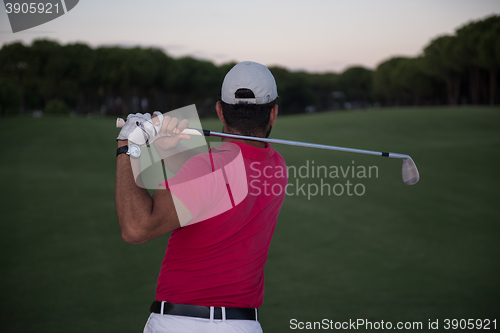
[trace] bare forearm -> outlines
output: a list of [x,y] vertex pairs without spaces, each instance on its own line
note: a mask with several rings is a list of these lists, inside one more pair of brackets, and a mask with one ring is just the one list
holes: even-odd
[[[122,233],[122,237],[127,241],[134,242],[131,238],[135,235],[140,234],[142,230],[146,229],[144,225],[148,220],[153,208],[153,201],[147,190],[138,186],[135,181],[131,165],[130,157],[126,154],[122,154],[117,157],[116,175],[115,196],[115,204],[119,223]],[[127,141],[119,141],[119,147],[127,144]]]

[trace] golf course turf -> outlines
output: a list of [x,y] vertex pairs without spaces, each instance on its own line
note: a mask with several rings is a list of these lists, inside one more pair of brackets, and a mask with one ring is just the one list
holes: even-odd
[[[289,332],[291,318],[301,322],[328,320],[335,322],[363,319],[375,322],[423,322],[423,331],[427,331],[429,321],[439,320],[439,331],[443,330],[443,319],[495,319],[500,327],[500,107],[421,107],[372,109],[346,112],[330,112],[279,117],[270,137],[355,148],[409,154],[414,160],[422,177],[416,185],[406,186],[401,179],[401,160],[306,148],[272,145],[297,172],[289,181],[288,195],[282,208],[266,266],[266,293],[259,315],[264,332]],[[139,246],[127,244],[121,238],[114,208],[115,139],[118,132],[111,117],[43,117],[38,119],[25,116],[0,118],[0,136],[3,148],[0,164],[1,249],[0,306],[2,332],[141,332],[149,314],[149,306],[154,299],[157,276],[168,239],[164,236]],[[356,173],[331,174],[311,177],[312,164],[331,170],[355,167]],[[202,120],[205,128],[220,131],[221,123],[215,119]],[[311,193],[328,187],[337,185],[335,193]],[[364,167],[372,167],[371,177],[357,173]]]

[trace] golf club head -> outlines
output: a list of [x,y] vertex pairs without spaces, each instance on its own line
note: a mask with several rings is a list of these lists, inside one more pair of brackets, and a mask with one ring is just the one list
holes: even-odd
[[411,158],[404,158],[402,164],[402,176],[403,180],[406,185],[412,185],[416,184],[419,180],[419,173],[417,168],[414,162]]

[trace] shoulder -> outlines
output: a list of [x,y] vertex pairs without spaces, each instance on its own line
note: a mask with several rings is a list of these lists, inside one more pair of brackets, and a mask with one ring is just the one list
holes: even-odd
[[187,182],[188,181],[208,175],[212,172],[211,161],[208,153],[201,153],[190,158],[184,163],[180,169],[175,175],[168,179],[169,186],[171,186]]
[[286,166],[286,162],[283,156],[277,151],[272,148],[270,149],[273,149],[274,154],[273,154],[272,158],[276,159],[277,162],[283,166],[287,167]]

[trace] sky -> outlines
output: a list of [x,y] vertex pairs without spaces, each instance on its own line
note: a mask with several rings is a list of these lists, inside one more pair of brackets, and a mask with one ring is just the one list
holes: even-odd
[[494,14],[500,14],[500,0],[271,0],[134,0],[81,0],[76,7],[59,18],[28,30],[16,33],[12,32],[3,2],[0,5],[0,45],[20,40],[28,44],[34,39],[49,38],[63,43],[84,42],[94,47],[106,45],[157,47],[174,57],[189,56],[212,61],[217,64],[235,61],[251,60],[267,65],[279,65],[292,70],[305,70],[311,72],[340,72],[351,66],[361,65],[373,69],[381,62],[395,56],[417,56],[433,38],[445,34],[453,34],[455,29],[472,20],[478,20]]

